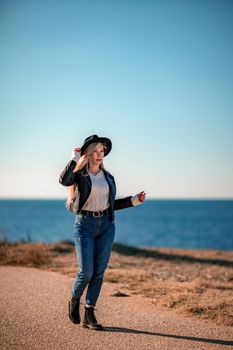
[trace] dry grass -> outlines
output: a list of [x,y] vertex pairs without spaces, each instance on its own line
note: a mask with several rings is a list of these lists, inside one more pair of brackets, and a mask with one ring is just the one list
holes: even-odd
[[[157,249],[141,249],[115,244],[104,278],[106,282],[114,283],[116,287],[115,296],[129,296],[135,294],[139,294],[150,299],[153,304],[171,309],[188,316],[210,320],[218,324],[233,326],[233,252],[205,250]],[[74,247],[71,242],[63,241],[52,244],[40,243],[18,243],[14,244],[7,242],[0,242],[0,265],[14,265],[31,266],[58,272],[72,276],[77,272],[77,261]]]
[[61,255],[65,253],[68,254],[74,252],[74,246],[65,241],[58,242],[54,244],[40,243],[24,243],[16,242],[18,243],[13,243],[6,241],[0,241],[0,265],[18,265],[28,267],[34,267],[49,268],[53,267],[55,261],[55,266],[60,264],[56,264],[56,259]]
[[176,311],[185,315],[211,320],[218,324],[222,324],[233,327],[233,252],[203,250],[157,249],[153,258],[152,250],[148,253],[149,257],[144,257],[146,253],[144,252],[132,255],[122,254],[113,251],[110,262],[110,268],[106,271],[105,280],[114,283],[118,283],[120,286],[119,290],[124,293],[139,294],[149,298],[153,304],[176,310]]
[[52,260],[50,259],[52,258],[45,244],[41,243],[16,243],[14,244],[3,242],[0,245],[0,265],[18,265],[34,267],[38,267],[45,264],[50,264]]

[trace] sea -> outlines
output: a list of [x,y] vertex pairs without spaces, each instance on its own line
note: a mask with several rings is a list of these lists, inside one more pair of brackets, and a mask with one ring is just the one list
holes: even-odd
[[[233,200],[146,200],[143,204],[135,207],[116,211],[116,229],[115,242],[140,247],[160,247],[229,250],[233,250]],[[53,242],[61,240],[73,240],[73,229],[75,214],[69,212],[65,207],[65,200],[30,200],[0,200],[0,240],[6,239],[13,242],[19,241],[46,242]]]

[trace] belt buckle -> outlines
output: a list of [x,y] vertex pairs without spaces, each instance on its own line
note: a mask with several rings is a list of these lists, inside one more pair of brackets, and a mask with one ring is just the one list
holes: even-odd
[[103,216],[103,212],[99,211],[95,211],[94,210],[93,215],[95,218],[102,217]]

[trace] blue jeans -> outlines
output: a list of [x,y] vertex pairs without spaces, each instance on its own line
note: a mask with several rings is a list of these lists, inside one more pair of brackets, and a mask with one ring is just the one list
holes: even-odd
[[72,293],[78,299],[83,293],[85,288],[88,286],[86,296],[86,304],[95,306],[100,293],[104,275],[110,256],[115,235],[115,224],[111,220],[109,215],[106,213],[101,217],[97,218],[89,214],[77,214],[75,219],[74,228],[74,239],[78,262],[79,269],[73,284]]

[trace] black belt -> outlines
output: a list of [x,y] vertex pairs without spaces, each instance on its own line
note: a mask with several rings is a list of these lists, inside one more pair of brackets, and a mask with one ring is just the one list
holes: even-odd
[[91,215],[97,218],[100,217],[102,217],[104,214],[109,213],[109,208],[105,209],[107,210],[101,211],[91,211],[81,210],[80,213],[86,215]]

